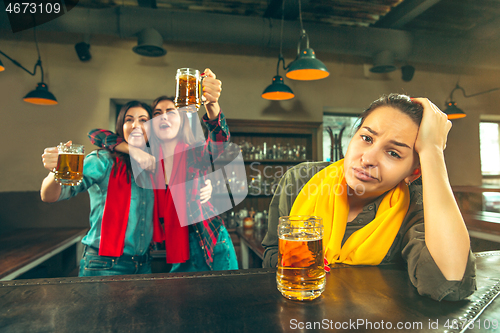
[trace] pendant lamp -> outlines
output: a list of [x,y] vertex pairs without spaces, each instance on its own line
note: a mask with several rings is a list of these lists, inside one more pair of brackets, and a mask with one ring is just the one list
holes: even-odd
[[45,83],[41,82],[37,85],[36,89],[28,93],[23,99],[24,101],[32,104],[43,105],[54,105],[58,104],[58,103],[54,95],[48,90],[48,86]]
[[[33,76],[37,74],[36,73],[37,67],[40,67],[41,73],[41,82],[37,85],[36,89],[28,93],[23,99],[24,101],[32,104],[43,105],[54,105],[58,104],[57,100],[53,94],[49,92],[48,87],[44,82],[44,74],[40,54],[36,37],[36,29],[34,28],[34,34],[35,42],[38,54],[38,59],[36,63],[32,72],[27,69],[18,62],[7,55],[0,50],[0,53],[8,59],[13,63],[28,73]],[[5,69],[0,60],[0,71],[3,71]]]
[[272,82],[264,91],[261,96],[262,98],[270,100],[288,100],[294,98],[294,93],[288,86],[284,84],[283,78],[279,74],[280,62],[283,62],[283,68],[285,69],[284,59],[282,55],[282,41],[283,33],[284,11],[284,6],[285,0],[282,0],[282,15],[281,24],[280,47],[280,53],[278,61],[277,66],[276,76],[273,77]]
[[261,96],[262,98],[270,100],[284,100],[293,99],[294,95],[293,91],[286,85],[284,84],[283,79],[279,74],[279,68],[280,62],[285,60],[280,56],[277,66],[277,75],[273,77],[272,82],[264,91]]
[[48,86],[44,82],[44,74],[42,64],[40,58],[39,58],[35,66],[33,75],[37,74],[36,73],[36,68],[40,66],[41,74],[41,82],[37,84],[36,89],[28,93],[23,99],[25,102],[38,105],[54,105],[58,104],[58,102],[54,95],[48,90]]
[[0,72],[5,70],[5,67],[4,67],[2,62],[1,61],[0,59]]
[[[325,65],[320,60],[316,58],[315,53],[313,49],[309,48],[309,39],[307,33],[303,30],[298,44],[297,57],[293,62],[289,64],[286,76],[291,79],[298,80],[317,80],[325,78],[329,76],[329,73]],[[306,37],[306,49],[300,51],[301,42],[303,37]]]
[[456,87],[451,91],[449,98],[449,101],[445,101],[446,108],[443,112],[447,115],[448,120],[458,119],[466,117],[466,115],[464,111],[459,108],[458,108],[456,103],[453,99],[453,95],[454,91],[458,89],[462,90],[462,91],[465,97],[465,92],[462,87],[459,86],[457,81]]
[[[329,76],[329,73],[325,65],[320,60],[316,58],[314,50],[309,47],[309,38],[304,28],[303,27],[301,9],[301,0],[299,0],[299,17],[301,29],[301,34],[299,38],[296,60],[289,64],[286,77],[296,80],[317,80],[325,78]],[[302,40],[305,36],[306,40],[306,48],[303,50],[300,49]]]
[[466,113],[456,106],[456,102],[452,101],[446,103],[447,108],[443,111],[447,116],[449,120],[458,119],[466,117]]
[[483,94],[489,93],[495,91],[500,90],[500,88],[495,88],[485,91],[477,93],[471,95],[467,95],[465,91],[462,87],[458,85],[458,81],[455,87],[451,92],[449,97],[449,101],[445,101],[446,108],[443,112],[448,115],[447,116],[449,120],[456,119],[458,119],[466,117],[466,115],[464,111],[459,108],[458,108],[456,103],[453,99],[453,95],[454,91],[459,90],[463,91],[462,92],[464,97],[467,98]]

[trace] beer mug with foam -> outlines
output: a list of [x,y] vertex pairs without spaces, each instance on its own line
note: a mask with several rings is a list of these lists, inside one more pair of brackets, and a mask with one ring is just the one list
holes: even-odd
[[278,290],[288,299],[301,301],[314,299],[320,296],[324,290],[326,281],[325,277],[323,245],[323,225],[321,217],[313,216],[284,216],[279,219],[278,231],[279,243],[278,264],[276,277]]
[[202,104],[202,82],[203,78],[198,70],[190,68],[181,68],[177,70],[176,79],[176,96],[174,102],[175,106],[182,111],[193,112],[197,112]]
[[83,177],[84,145],[74,144],[69,145],[61,143],[57,146],[58,150],[58,160],[56,168],[53,170],[55,181],[62,185],[66,185],[73,186],[77,185],[82,181]]

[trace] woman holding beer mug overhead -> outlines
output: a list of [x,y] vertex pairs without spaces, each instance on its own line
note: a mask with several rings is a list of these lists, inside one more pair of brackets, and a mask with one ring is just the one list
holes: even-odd
[[[281,216],[294,216],[299,215],[322,217],[324,227],[323,242],[325,270],[330,271],[329,264],[341,263],[353,265],[375,265],[388,262],[406,262],[409,278],[419,293],[437,300],[460,300],[472,294],[476,288],[475,277],[475,260],[470,249],[469,236],[449,183],[443,152],[451,125],[445,114],[426,98],[410,98],[404,95],[390,94],[375,101],[361,114],[358,128],[349,145],[344,159],[334,163],[324,162],[303,163],[289,170],[283,177],[270,205],[268,232],[263,242],[265,249],[264,266],[271,267],[279,266],[302,267],[313,263],[315,258],[311,251],[297,242],[296,246],[280,249],[282,262],[278,264],[278,221]],[[422,185],[413,184],[421,176]]]
[[[154,169],[155,197],[155,213],[162,222],[154,227],[162,237],[153,239],[157,242],[164,241],[167,255],[167,262],[173,264],[171,272],[238,269],[237,260],[231,239],[220,217],[216,216],[210,203],[199,205],[195,200],[199,186],[195,174],[203,176],[211,164],[199,162],[208,159],[210,155],[218,156],[222,151],[219,143],[229,140],[229,132],[223,115],[218,104],[221,88],[221,83],[210,70],[206,68],[203,83],[203,95],[206,99],[204,103],[207,113],[203,118],[210,132],[205,145],[193,147],[194,138],[189,125],[186,113],[178,110],[174,103],[174,99],[164,96],[158,98],[152,103],[153,115],[150,143],[152,154],[138,150],[129,143],[123,142],[119,136],[104,130],[94,130],[89,133],[92,142],[99,146],[130,154],[143,169]],[[194,215],[211,217],[198,219],[199,223],[190,223]],[[186,200],[172,200],[176,197],[186,198]],[[181,183],[184,186],[174,186]]]
[[[126,154],[114,153],[104,150],[98,150],[86,155],[83,165],[83,180],[76,186],[63,186],[56,182],[52,172],[44,179],[41,189],[41,197],[43,201],[50,202],[71,198],[81,192],[88,191],[91,205],[90,220],[90,230],[81,242],[86,245],[84,255],[80,263],[79,276],[115,275],[126,274],[141,274],[152,273],[148,253],[149,245],[153,236],[153,210],[154,196],[153,191],[139,187],[131,173],[130,159]],[[127,141],[139,145],[146,142],[147,133],[150,129],[145,124],[152,116],[149,105],[133,100],[122,107],[116,121],[116,131]],[[46,148],[42,157],[45,168],[51,171],[56,167],[59,154],[57,148]],[[147,175],[144,173],[138,176],[147,180]]]

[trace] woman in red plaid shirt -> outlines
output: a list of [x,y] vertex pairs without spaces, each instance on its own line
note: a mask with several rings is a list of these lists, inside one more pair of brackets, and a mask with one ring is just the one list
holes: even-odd
[[223,114],[218,103],[221,91],[221,82],[210,69],[205,69],[203,87],[204,104],[207,112],[203,118],[209,130],[209,135],[204,145],[192,146],[195,140],[189,125],[186,113],[176,109],[172,98],[163,96],[155,100],[152,105],[153,115],[151,137],[149,141],[151,154],[129,145],[113,133],[105,130],[94,130],[89,133],[92,143],[107,149],[130,153],[137,170],[149,170],[152,174],[152,180],[155,196],[154,221],[154,242],[164,242],[167,262],[173,264],[171,272],[218,270],[238,269],[238,265],[233,244],[223,222],[210,203],[200,199],[200,191],[204,177],[211,169],[210,159],[219,156],[223,151],[224,143],[228,142],[230,134]]

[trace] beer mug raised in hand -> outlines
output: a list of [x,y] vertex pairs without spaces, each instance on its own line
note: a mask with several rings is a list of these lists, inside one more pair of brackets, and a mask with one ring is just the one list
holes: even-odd
[[68,185],[73,186],[77,185],[82,181],[83,177],[84,145],[73,144],[69,145],[62,143],[57,146],[59,152],[57,166],[54,170],[53,169],[55,181],[62,185]]
[[322,218],[314,216],[285,216],[280,218],[278,228],[279,246],[277,276],[277,287],[284,297],[294,300],[311,300],[319,297],[325,288],[325,278],[323,244],[323,229]]
[[176,96],[174,102],[176,108],[190,112],[197,112],[202,104],[202,78],[198,70],[190,68],[181,68],[177,70],[176,79]]

